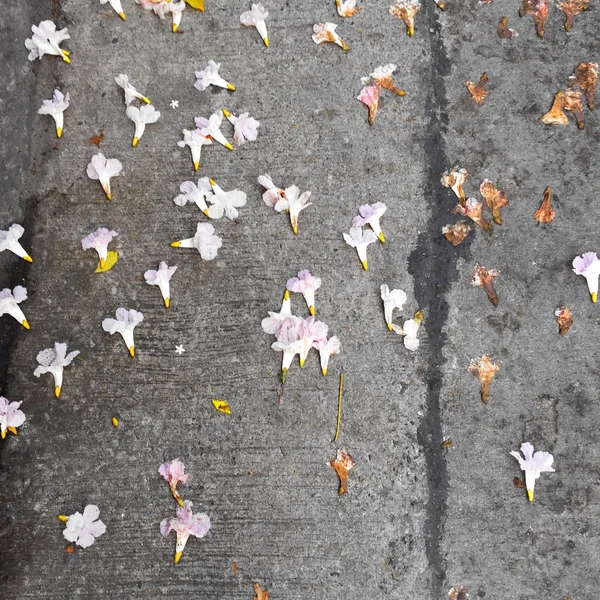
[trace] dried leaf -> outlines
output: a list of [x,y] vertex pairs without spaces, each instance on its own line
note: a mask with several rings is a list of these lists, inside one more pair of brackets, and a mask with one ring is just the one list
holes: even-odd
[[113,427],[117,428],[119,425],[119,419],[118,421],[117,417],[112,417],[111,422],[113,426]]
[[450,439],[447,439],[443,441],[440,446],[444,449],[448,449],[452,447],[453,443]]
[[553,221],[555,217],[555,211],[551,205],[551,199],[552,195],[550,187],[547,187],[544,192],[543,200],[538,210],[533,215],[536,220],[541,223],[549,223]]
[[490,398],[490,385],[493,378],[501,366],[490,361],[489,355],[484,355],[478,360],[472,359],[468,369],[470,373],[478,377],[481,387],[481,400],[486,405]]
[[577,15],[583,11],[587,10],[589,8],[589,4],[587,0],[567,0],[558,3],[557,6],[560,10],[564,12],[566,18],[564,26],[566,31],[570,31],[573,25],[574,20]]
[[594,109],[596,86],[599,72],[598,63],[581,63],[574,69],[574,73],[570,78],[569,87],[579,87],[586,96],[588,106],[590,110]]
[[509,203],[508,197],[500,190],[493,185],[490,181],[485,179],[480,186],[480,192],[485,200],[488,207],[496,224],[501,225],[502,223],[502,219],[500,213],[500,209]]
[[506,39],[510,39],[518,36],[518,33],[514,30],[508,28],[508,21],[507,17],[503,16],[500,21],[497,28],[497,32],[500,38]]
[[515,488],[520,489],[525,489],[525,487],[526,487],[524,482],[521,478],[517,477],[514,477],[513,480],[513,484]]
[[218,400],[214,399],[213,398],[212,403],[216,410],[229,415],[231,414],[231,410],[228,404],[225,400]]
[[446,239],[450,242],[455,246],[459,245],[463,242],[465,238],[472,229],[465,221],[461,220],[454,225],[449,224],[443,227],[442,228],[442,232]]
[[105,133],[101,132],[99,134],[91,137],[89,141],[89,145],[94,145],[100,148],[100,144],[104,139],[104,134]]
[[494,288],[493,281],[500,273],[496,270],[492,269],[488,270],[477,264],[472,275],[472,285],[483,287],[487,295],[490,302],[495,306],[498,306],[499,298]]
[[254,599],[252,600],[269,600],[269,594],[267,589],[263,590],[262,590],[260,585],[258,584],[254,584],[254,591],[256,595]]
[[576,119],[577,128],[584,129],[583,106],[583,91],[578,87],[573,86],[567,89],[564,94],[563,110],[572,112]]
[[339,478],[340,483],[339,487],[338,494],[342,495],[348,491],[348,472],[355,466],[355,462],[352,457],[344,449],[338,449],[336,458],[332,460],[328,463],[336,472]]
[[492,228],[490,223],[482,216],[482,212],[483,204],[474,198],[469,198],[464,207],[458,203],[451,213],[455,214],[460,214],[468,217],[477,225],[486,231],[491,232]]
[[561,307],[556,310],[555,314],[559,328],[559,334],[564,335],[568,332],[573,323],[573,321],[569,307]]
[[568,125],[568,117],[563,111],[565,100],[563,91],[556,93],[551,109],[547,113],[540,117],[540,121],[549,125]]
[[466,587],[462,586],[455,586],[450,589],[448,593],[449,600],[471,600],[469,595]]
[[548,16],[548,4],[547,0],[523,0],[523,6],[519,11],[519,16],[522,17],[528,15],[534,19],[537,34],[540,38],[544,38],[544,26]]
[[484,100],[487,95],[488,74],[484,72],[477,84],[469,81],[466,82],[466,86],[468,90],[479,106],[483,104]]
[[118,251],[108,251],[106,261],[102,267],[99,261],[95,273],[101,273],[109,271],[115,266],[118,261]]

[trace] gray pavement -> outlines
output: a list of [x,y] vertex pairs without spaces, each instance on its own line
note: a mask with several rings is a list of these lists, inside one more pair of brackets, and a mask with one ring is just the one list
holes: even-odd
[[[383,2],[369,3],[354,19],[337,18],[334,3],[269,4],[270,49],[237,19],[249,4],[208,0],[206,13],[185,10],[180,34],[130,0],[123,0],[127,22],[99,2],[26,0],[0,15],[1,51],[7,74],[0,84],[2,182],[1,227],[24,223],[32,266],[5,252],[0,255],[0,288],[25,284],[31,297],[22,305],[32,328],[28,333],[7,316],[0,318],[0,387],[10,401],[22,401],[27,423],[0,446],[0,588],[5,598],[251,598],[255,581],[270,590],[270,598],[443,600],[452,585],[466,585],[473,600],[595,600],[598,596],[599,427],[597,381],[598,307],[590,304],[584,280],[571,272],[572,257],[597,248],[597,114],[585,109],[586,127],[547,128],[537,122],[579,61],[598,60],[598,10],[580,15],[571,34],[564,33],[562,13],[552,6],[544,40],[537,39],[531,18],[519,19],[517,0],[482,5],[449,0],[445,14],[425,0],[411,40]],[[191,236],[204,216],[194,207],[173,205],[181,181],[194,178],[189,152],[175,145],[194,117],[223,108],[249,112],[261,122],[258,140],[230,152],[216,145],[204,149],[201,170],[226,189],[240,188],[249,195],[238,222],[213,222],[224,243],[216,260],[204,263],[195,251],[169,248],[170,241]],[[280,358],[259,326],[266,312],[278,309],[286,280],[305,267],[322,278],[316,313],[343,342],[324,379],[314,354],[303,370],[291,369],[278,405]],[[476,230],[456,249],[440,235],[456,199],[438,183],[442,171],[458,163],[470,172],[466,192],[474,196],[485,177],[506,190],[511,202],[491,236]],[[183,495],[212,518],[209,536],[189,542],[180,565],[173,565],[174,537],[162,539],[158,523],[176,507],[157,470],[161,462],[181,456],[191,476]],[[383,282],[408,292],[407,313],[423,308],[422,347],[413,355],[385,326],[378,289]],[[389,205],[382,222],[388,243],[369,247],[369,272],[362,272],[356,254],[342,240],[360,203],[376,201]],[[267,171],[276,183],[312,191],[313,206],[300,214],[300,234],[294,237],[285,218],[264,206],[256,177]],[[24,43],[31,25],[49,17],[70,30],[71,66],[52,56],[29,64]],[[82,510],[87,503],[97,503],[108,532],[91,547],[68,554],[57,515]],[[163,114],[134,149],[121,91],[112,79],[123,71]],[[556,473],[538,479],[534,504],[512,482],[522,472],[509,453],[526,440],[554,454]],[[408,95],[402,99],[384,91],[374,127],[357,97],[361,77],[388,61],[400,65],[394,77]],[[61,399],[54,399],[49,376],[33,378],[36,352],[62,340],[82,354],[66,372]],[[80,239],[101,225],[118,230],[119,262],[111,272],[95,275],[93,253],[81,251]],[[95,150],[88,138],[104,132],[101,152],[124,163],[110,202],[84,171]],[[121,305],[143,311],[146,320],[136,329],[136,358],[131,360],[120,338],[103,333],[100,323]],[[488,352],[501,365],[488,406],[481,405],[477,380],[466,371],[470,360]],[[57,142],[52,119],[35,113],[56,86],[72,95],[63,138]],[[177,265],[169,311],[142,275],[162,259]],[[213,58],[237,91],[197,92],[193,73]],[[497,309],[469,282],[475,263],[500,270]],[[337,497],[337,476],[326,464],[341,446],[356,458],[347,496]],[[352,51],[311,42],[313,22],[334,21]],[[554,190],[557,218],[541,227],[532,217],[548,184]],[[478,108],[463,84],[489,72],[489,96]],[[561,304],[572,308],[575,323],[570,333],[559,338],[553,312]],[[334,443],[339,372],[346,374],[340,442]],[[502,41],[494,30],[504,14],[520,37]],[[227,399],[232,416],[214,411],[211,398]],[[294,296],[295,313],[305,315],[306,307]]]

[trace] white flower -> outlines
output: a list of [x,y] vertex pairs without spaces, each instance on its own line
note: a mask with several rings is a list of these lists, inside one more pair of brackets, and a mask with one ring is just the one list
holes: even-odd
[[180,0],[179,2],[171,2],[170,10],[172,15],[172,32],[176,33],[181,23],[183,10],[185,9],[186,5],[184,0]]
[[262,195],[263,200],[267,206],[274,208],[279,201],[286,199],[285,190],[277,187],[273,183],[269,174],[258,176],[258,183],[267,190]]
[[197,129],[190,131],[186,129],[182,130],[183,136],[183,140],[178,141],[177,143],[179,147],[183,148],[187,145],[191,151],[194,169],[194,170],[198,171],[200,164],[201,150],[203,145],[208,145],[212,144],[212,140],[208,137],[201,134],[199,130]]
[[209,180],[214,194],[206,198],[211,205],[208,210],[208,216],[212,219],[218,219],[222,218],[224,214],[231,220],[235,220],[239,214],[237,208],[244,206],[246,203],[246,194],[238,189],[226,192],[219,187],[213,180]]
[[554,460],[552,454],[546,452],[538,451],[534,453],[534,446],[528,442],[521,444],[520,450],[525,458],[523,459],[517,451],[511,451],[510,454],[519,461],[522,470],[525,471],[525,480],[528,497],[530,502],[534,500],[534,492],[535,480],[539,478],[542,472],[554,472],[552,465]]
[[170,103],[170,107],[173,109],[177,109],[179,106],[179,102],[176,100],[172,100]]
[[370,230],[363,230],[361,227],[353,226],[350,230],[349,234],[345,233],[343,235],[345,242],[352,247],[356,248],[358,255],[364,270],[368,270],[367,251],[367,246],[375,242],[379,239],[374,232]]
[[384,314],[387,326],[390,331],[394,330],[392,326],[393,314],[394,309],[402,310],[403,306],[407,299],[406,293],[402,289],[397,289],[390,291],[388,286],[385,284],[381,284],[381,295],[384,305]]
[[114,237],[115,237],[119,234],[115,231],[106,229],[107,228],[99,228],[94,232],[90,233],[89,235],[82,239],[82,246],[83,250],[94,249],[97,251],[99,257],[100,267],[104,267],[108,253],[108,245]]
[[316,44],[320,44],[324,42],[329,42],[334,43],[341,47],[343,50],[348,51],[350,48],[336,32],[337,25],[329,22],[325,23],[320,23],[314,24],[312,39]]
[[99,510],[97,506],[93,505],[87,505],[84,510],[83,515],[77,512],[67,517],[63,515],[59,517],[61,521],[66,522],[66,527],[63,533],[64,537],[69,541],[75,543],[82,548],[86,548],[92,545],[96,539],[106,532],[106,526],[99,518]]
[[246,26],[255,26],[267,48],[269,45],[268,35],[265,21],[269,14],[267,10],[263,7],[261,3],[253,3],[250,11],[243,12],[240,16],[240,22]]
[[8,250],[30,263],[34,261],[18,241],[24,233],[24,228],[18,224],[12,224],[7,231],[0,231],[0,252]]
[[180,186],[180,190],[182,193],[174,198],[174,203],[179,206],[184,206],[189,202],[194,202],[202,211],[208,217],[208,207],[206,203],[206,199],[213,194],[211,185],[208,177],[203,177],[198,180],[198,186],[191,181],[185,181]]
[[5,397],[0,396],[0,435],[1,439],[5,439],[7,431],[13,434],[17,435],[17,428],[21,426],[25,421],[25,415],[19,408],[22,402],[15,402],[9,403]]
[[81,353],[77,351],[70,352],[67,356],[67,344],[55,342],[55,348],[48,348],[39,352],[36,359],[40,365],[34,370],[34,376],[39,377],[43,374],[50,373],[53,375],[55,384],[55,396],[58,398],[61,392],[63,377],[63,368],[67,366]]
[[136,98],[142,101],[147,104],[151,103],[150,99],[140,93],[130,84],[128,76],[125,74],[120,74],[115,78],[115,82],[124,90],[125,96],[125,102],[128,107],[135,98]]
[[57,31],[56,26],[51,20],[41,21],[38,27],[34,25],[31,28],[33,36],[25,41],[25,46],[30,52],[28,58],[31,62],[37,58],[41,59],[46,54],[60,56],[65,62],[70,63],[69,52],[60,48],[59,45],[64,40],[70,39],[67,28]]
[[387,208],[385,204],[380,202],[371,205],[366,204],[359,207],[359,211],[360,215],[355,217],[352,223],[354,227],[362,227],[368,224],[381,241],[381,242],[385,242],[385,237],[380,226],[380,218],[385,213]]
[[301,352],[301,344],[298,332],[298,328],[295,324],[291,324],[291,326],[283,328],[277,337],[277,341],[271,345],[272,350],[283,352],[282,363],[282,375],[285,381],[286,374],[290,367],[295,356]]
[[297,327],[297,330],[300,343],[299,362],[301,369],[304,365],[310,349],[314,347],[316,342],[327,338],[328,327],[325,323],[318,321],[312,316],[300,321]]
[[160,117],[160,111],[158,111],[151,105],[145,105],[140,108],[133,106],[128,106],[126,113],[127,117],[135,123],[135,131],[132,143],[133,147],[137,146],[139,140],[144,133],[146,124],[156,123]]
[[257,138],[259,123],[256,119],[249,117],[249,113],[242,113],[237,117],[225,109],[221,109],[223,113],[234,127],[234,140],[238,145],[242,145],[247,141],[255,141]]
[[106,195],[109,200],[112,200],[112,195],[110,185],[110,179],[115,176],[119,175],[122,169],[122,163],[117,159],[106,159],[102,153],[98,153],[92,157],[91,161],[87,167],[87,174],[90,179],[95,180],[99,180]]
[[281,212],[285,210],[289,210],[291,227],[294,234],[297,235],[298,231],[298,217],[300,212],[312,204],[308,201],[311,195],[311,191],[307,191],[300,195],[299,194],[299,188],[294,185],[285,189],[285,195],[276,203],[274,207],[277,212]]
[[170,300],[170,280],[177,269],[177,266],[169,267],[166,262],[162,261],[159,265],[159,270],[149,270],[145,272],[144,277],[146,281],[149,285],[158,285],[162,295],[166,308],[169,308]]
[[330,356],[338,353],[341,345],[339,338],[336,336],[332,336],[329,340],[326,338],[315,340],[313,347],[319,351],[320,357],[321,368],[323,376],[326,376],[328,369],[328,364]]
[[194,237],[170,243],[172,247],[192,248],[196,248],[200,254],[203,260],[212,260],[217,257],[218,250],[222,245],[222,239],[214,234],[214,228],[211,224],[205,223],[198,223],[196,233]]
[[179,355],[181,356],[185,351],[185,348],[182,346],[184,345],[177,345],[176,348],[175,352]]
[[423,314],[422,311],[418,311],[412,319],[405,321],[402,328],[395,324],[392,324],[392,329],[399,335],[404,336],[404,344],[407,349],[411,351],[416,351],[418,348],[420,343],[417,336],[419,328],[423,318]]
[[56,125],[57,138],[61,138],[63,130],[64,120],[64,112],[69,106],[69,92],[65,96],[59,89],[55,89],[51,100],[43,100],[43,103],[40,109],[38,110],[38,114],[46,114],[52,116]]
[[287,281],[286,288],[291,292],[302,294],[309,309],[311,316],[315,314],[315,291],[321,287],[321,279],[312,275],[309,270],[304,270],[299,272],[297,277],[291,278]]
[[205,69],[195,73],[197,80],[195,83],[195,87],[200,91],[204,91],[211,85],[224,88],[235,91],[236,87],[229,83],[218,74],[221,63],[217,63],[210,59]]
[[336,5],[339,17],[349,17],[353,16],[363,8],[361,7],[356,7],[356,0],[336,0]]
[[8,287],[0,291],[0,316],[7,314],[13,317],[27,329],[30,329],[30,326],[18,304],[27,299],[27,289],[21,286],[17,286],[11,291]]
[[300,318],[292,315],[290,293],[286,288],[281,308],[278,313],[269,311],[269,317],[262,320],[261,325],[264,332],[268,334],[275,335],[278,339],[280,336],[280,331],[284,322],[288,321],[294,325],[300,321]]
[[600,260],[594,252],[587,252],[580,256],[578,256],[574,259],[572,264],[573,268],[573,272],[579,275],[583,275],[586,279],[591,298],[593,303],[596,303],[598,291],[598,282],[600,274]]
[[116,310],[116,320],[111,318],[107,318],[102,321],[102,329],[112,335],[118,332],[123,338],[131,356],[135,357],[135,349],[133,332],[136,326],[143,321],[143,314],[135,310],[120,307]]
[[184,0],[180,0],[179,2],[173,2],[170,0],[136,0],[136,4],[141,4],[143,8],[153,11],[159,17],[164,20],[167,14],[171,12],[173,21],[172,27],[172,31],[176,32],[180,24],[183,10],[185,9],[185,4]]
[[122,7],[121,0],[99,0],[101,5],[102,4],[106,4],[108,2],[118,15],[124,20],[126,20],[126,16],[124,12]]
[[227,140],[220,130],[220,128],[222,121],[223,115],[219,110],[210,116],[209,119],[202,117],[195,117],[195,124],[200,134],[220,143],[230,150],[233,150],[233,146]]

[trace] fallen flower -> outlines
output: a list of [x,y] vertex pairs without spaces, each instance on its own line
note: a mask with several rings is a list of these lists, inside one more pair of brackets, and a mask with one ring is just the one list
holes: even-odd
[[225,400],[220,400],[214,399],[213,398],[212,403],[216,410],[225,414],[231,415],[231,409],[228,404]]
[[534,497],[534,492],[535,480],[539,478],[542,472],[556,472],[552,466],[554,460],[551,453],[540,451],[534,452],[534,446],[528,442],[521,444],[520,450],[524,458],[516,451],[511,451],[510,454],[519,461],[522,470],[525,471],[525,484],[529,501],[533,503]]
[[572,265],[574,274],[585,276],[586,279],[592,302],[596,304],[598,289],[598,281],[600,274],[600,261],[595,252],[588,252],[574,258]]
[[456,205],[452,212],[454,214],[460,214],[466,216],[471,219],[474,223],[482,228],[487,232],[491,232],[492,228],[490,223],[482,216],[482,212],[483,204],[474,198],[469,198],[464,207],[460,204]]
[[67,28],[56,31],[56,25],[50,20],[41,21],[39,26],[32,25],[31,29],[34,36],[25,40],[25,45],[29,52],[28,59],[32,61],[38,58],[41,59],[46,54],[60,56],[65,62],[70,63],[69,52],[59,47],[59,44],[63,41],[70,39]]
[[356,7],[356,0],[336,0],[336,6],[339,17],[351,17],[355,15],[362,10],[362,7]]
[[555,314],[559,328],[559,334],[564,335],[568,332],[573,323],[570,309],[567,307],[562,307],[555,310]]
[[217,257],[218,250],[222,245],[222,239],[218,236],[214,235],[214,228],[211,224],[205,223],[198,223],[196,233],[194,237],[170,243],[171,247],[196,248],[200,254],[203,260],[212,260]]
[[133,85],[130,84],[128,76],[122,73],[115,77],[115,82],[124,90],[125,100],[126,105],[129,106],[134,99],[136,98],[142,101],[147,104],[151,103],[150,99],[138,92]]
[[299,272],[297,277],[291,278],[287,281],[286,288],[290,292],[302,294],[309,309],[310,315],[315,315],[315,291],[321,287],[321,279],[312,275],[307,269]]
[[533,19],[535,23],[536,33],[540,38],[544,38],[544,26],[548,16],[548,5],[547,0],[523,0],[523,6],[519,11],[519,16],[522,17],[529,14]]
[[22,402],[13,402],[9,403],[5,397],[0,396],[0,435],[1,439],[5,439],[7,432],[17,435],[17,428],[24,424],[26,419],[24,413],[19,408]]
[[313,347],[319,351],[321,368],[323,376],[326,376],[328,371],[328,363],[331,355],[339,353],[341,345],[340,339],[336,336],[332,336],[330,339],[324,338],[314,340]]
[[286,199],[285,190],[277,187],[273,183],[269,174],[258,176],[258,183],[267,190],[263,193],[262,198],[266,205],[272,208],[274,208],[279,201]]
[[470,81],[466,81],[466,86],[469,92],[480,107],[483,104],[488,92],[487,93],[488,74],[484,72],[477,84]]
[[223,108],[222,111],[225,116],[234,127],[234,140],[238,145],[242,145],[247,141],[254,141],[257,139],[258,131],[257,131],[260,124],[257,120],[249,116],[248,112],[241,114],[237,117]]
[[199,178],[197,185],[190,181],[185,181],[180,186],[180,190],[181,194],[175,197],[173,201],[177,206],[184,206],[189,202],[195,203],[206,216],[209,216],[208,210],[208,206],[206,203],[206,199],[213,194],[212,188],[208,177]]
[[352,225],[356,227],[363,227],[368,224],[383,244],[386,240],[380,226],[380,219],[386,211],[387,209],[386,205],[380,201],[371,205],[367,204],[359,206],[359,216],[354,217]]
[[99,510],[97,506],[93,505],[87,505],[82,514],[77,512],[69,516],[60,515],[59,519],[67,524],[63,532],[63,536],[69,541],[83,548],[87,548],[93,544],[95,540],[106,532],[106,526],[99,518]]
[[239,215],[238,209],[246,204],[246,193],[237,189],[226,192],[219,187],[213,180],[209,179],[209,182],[212,188],[213,194],[206,197],[211,205],[208,210],[208,216],[212,219],[220,219],[224,215],[231,220],[237,219]]
[[204,537],[208,532],[211,526],[209,517],[203,513],[193,514],[193,503],[186,500],[183,506],[178,508],[176,512],[177,516],[173,518],[167,518],[162,521],[160,525],[161,534],[166,538],[173,529],[177,535],[176,550],[174,558],[175,565],[179,562],[190,535],[200,538]]
[[199,10],[203,12],[204,10],[204,0],[185,0],[186,3],[193,8]]
[[316,44],[320,44],[326,42],[334,43],[341,47],[344,51],[349,51],[350,49],[348,45],[344,41],[336,32],[337,25],[329,22],[324,23],[317,23],[313,25],[313,32],[312,39]]
[[555,95],[551,109],[547,113],[540,117],[540,121],[545,124],[552,125],[568,125],[568,118],[563,110],[565,103],[565,93],[561,91]]
[[101,268],[106,264],[108,249],[108,245],[114,237],[118,236],[118,232],[104,228],[99,228],[95,231],[82,239],[82,246],[83,250],[94,249],[97,251],[99,258],[99,264]]
[[594,109],[596,87],[599,73],[598,63],[581,63],[574,69],[574,73],[570,78],[569,87],[579,87],[586,96],[588,106],[590,110]]
[[223,116],[222,112],[218,111],[210,115],[209,119],[202,117],[196,117],[195,122],[197,129],[200,134],[220,143],[228,149],[233,151],[233,146],[227,140],[220,130]]
[[116,310],[116,320],[111,318],[107,318],[102,321],[102,326],[103,330],[111,335],[115,333],[120,333],[130,353],[131,357],[135,357],[135,348],[133,331],[138,324],[142,322],[144,317],[142,313],[132,309],[120,308]]
[[334,469],[338,476],[339,480],[339,485],[338,494],[342,495],[348,491],[348,472],[355,466],[355,462],[352,456],[342,449],[338,449],[337,452],[336,458],[328,462],[328,465]]
[[158,270],[147,270],[144,274],[145,281],[150,285],[155,285],[159,286],[164,302],[166,308],[169,308],[170,300],[170,280],[177,269],[177,266],[169,267],[165,261],[160,262]]
[[464,206],[466,202],[466,197],[462,187],[468,175],[466,169],[455,166],[453,169],[446,171],[442,174],[441,180],[441,184],[445,187],[451,188],[459,200],[460,204]]
[[24,235],[24,228],[18,224],[12,224],[7,231],[0,231],[0,252],[7,250],[12,252],[26,261],[31,263],[33,260],[29,254],[24,249],[18,240]]
[[266,25],[265,22],[268,16],[268,12],[261,3],[253,3],[250,11],[243,12],[240,16],[240,23],[246,26],[254,26],[257,30],[263,41],[265,46],[268,47],[269,43]]
[[170,107],[175,110],[176,109],[179,107],[179,101],[175,100],[172,100],[170,103]]
[[[377,67],[369,76],[375,81],[376,85],[382,88],[395,93],[400,96],[405,96],[405,92],[394,84],[391,77],[393,73],[398,67],[394,64],[391,63],[384,66]],[[368,78],[362,82],[368,83]]]
[[564,25],[565,30],[569,32],[573,25],[575,17],[580,13],[588,9],[590,3],[586,0],[566,0],[558,3],[557,6],[565,15],[566,19]]
[[509,203],[508,197],[500,190],[493,185],[489,180],[485,179],[480,186],[480,192],[485,200],[488,207],[496,224],[501,225],[502,221],[500,209]]
[[269,594],[267,589],[263,590],[259,584],[255,583],[254,586],[254,592],[256,595],[254,599],[252,600],[269,600]]
[[218,72],[221,65],[221,63],[217,63],[210,59],[207,65],[203,70],[194,73],[197,79],[194,85],[199,91],[204,91],[211,85],[228,89],[234,91],[236,88],[220,76]]
[[393,311],[396,309],[402,311],[404,305],[407,299],[406,293],[402,289],[389,290],[388,284],[382,284],[380,289],[381,291],[381,299],[383,300],[384,308],[384,316],[388,329],[392,332],[393,316]]
[[416,351],[420,344],[417,335],[418,335],[418,331],[423,319],[423,311],[419,310],[415,314],[413,318],[405,321],[402,327],[392,323],[392,330],[403,337],[403,341],[406,348],[411,351]]
[[495,306],[497,306],[499,301],[498,295],[495,291],[493,281],[500,273],[500,272],[494,269],[487,270],[479,265],[476,265],[475,269],[472,275],[472,286],[481,286],[485,291],[490,302]]
[[312,203],[308,201],[311,195],[311,191],[307,191],[300,195],[300,189],[295,185],[285,189],[284,197],[279,200],[274,207],[277,212],[281,212],[285,210],[289,210],[290,222],[294,235],[297,235],[298,231],[298,217],[300,212],[312,204]]
[[118,261],[118,251],[108,251],[106,259],[103,265],[98,264],[97,268],[95,269],[94,273],[101,273],[110,271],[114,267]]
[[68,366],[80,352],[76,351],[70,352],[67,356],[67,344],[55,342],[55,348],[48,348],[39,352],[36,359],[40,365],[34,370],[34,376],[39,377],[43,374],[47,373],[51,373],[54,379],[55,385],[54,389],[56,398],[60,396],[62,385],[64,367]]
[[373,125],[378,108],[380,88],[376,85],[364,86],[357,98],[357,99],[368,107],[368,121],[369,125]]
[[175,353],[176,352],[180,357],[185,351],[185,347],[184,349],[183,345],[176,345]]
[[463,586],[457,586],[451,588],[448,593],[449,600],[470,600],[470,597],[467,591],[467,588]]
[[459,245],[463,242],[465,238],[472,229],[465,221],[461,220],[454,225],[449,224],[442,227],[442,232],[445,238],[455,246]]
[[112,196],[110,184],[110,179],[115,176],[119,175],[122,169],[122,165],[118,159],[106,159],[102,153],[98,153],[92,157],[91,161],[87,167],[87,174],[90,179],[95,180],[99,180],[106,195],[109,200],[112,200]]
[[478,360],[472,359],[468,368],[470,373],[478,377],[481,387],[480,393],[482,402],[485,404],[490,400],[490,386],[493,378],[500,367],[499,365],[490,361],[489,355],[484,355]]
[[191,151],[193,165],[195,171],[199,170],[202,146],[212,144],[212,139],[206,136],[201,134],[199,130],[197,129],[191,131],[184,129],[182,130],[183,136],[183,140],[178,141],[177,145],[183,149],[187,144]]
[[145,105],[140,108],[131,105],[127,108],[126,113],[127,117],[135,123],[135,131],[131,146],[136,147],[144,132],[147,124],[156,123],[160,117],[161,113],[155,109],[153,105]]
[[151,10],[164,21],[168,13],[172,13],[172,30],[175,34],[180,24],[183,10],[185,9],[185,4],[184,0],[180,0],[179,2],[174,2],[170,0],[136,0],[136,3],[141,5],[145,9]]
[[300,318],[292,315],[290,293],[287,289],[285,290],[281,308],[278,313],[269,311],[269,316],[261,321],[261,326],[264,332],[268,334],[275,335],[278,339],[280,338],[284,328],[291,327],[295,329],[298,324],[301,320]]
[[315,319],[316,318],[312,316],[300,321],[296,327],[300,344],[299,355],[299,362],[301,369],[304,365],[307,357],[310,350],[314,345],[317,340],[326,339],[328,331],[328,326],[324,323]]
[[7,314],[13,317],[27,329],[29,330],[30,326],[18,304],[19,304],[27,299],[27,290],[22,286],[17,286],[11,291],[9,287],[0,291],[0,316]]
[[408,36],[412,37],[414,33],[414,19],[416,14],[421,8],[421,4],[419,0],[396,0],[394,5],[389,8],[389,13],[401,19],[402,19],[406,26]]
[[508,28],[508,21],[507,17],[502,17],[499,23],[497,28],[497,32],[500,38],[506,39],[510,39],[518,36],[518,34],[515,30]]
[[184,506],[184,500],[176,489],[178,483],[186,484],[190,474],[185,474],[185,468],[183,463],[178,459],[173,459],[172,461],[164,463],[160,466],[158,472],[165,480],[169,485],[170,490],[173,497],[180,506]]
[[105,4],[108,2],[114,10],[122,19],[122,20],[126,20],[126,16],[124,12],[122,7],[121,0],[100,0],[100,4]]
[[550,186],[545,188],[544,193],[543,200],[538,210],[533,215],[536,220],[541,223],[549,223],[553,221],[555,217],[555,211],[551,205],[551,199],[552,195]]
[[[299,331],[300,324],[302,320],[296,317],[291,316],[281,321],[276,332],[277,340],[270,346],[274,350],[283,353],[282,360],[282,381],[284,382],[295,355],[300,354],[301,346]],[[263,329],[268,333],[266,326],[266,318],[262,323]],[[273,316],[270,312],[270,318],[273,319]]]
[[442,10],[445,10],[445,3],[441,0],[434,0],[435,4]]
[[64,112],[69,106],[69,92],[65,96],[59,89],[55,89],[51,100],[43,100],[42,107],[38,110],[38,114],[46,114],[52,116],[55,122],[57,137],[61,139],[64,123]]
[[378,238],[374,232],[370,230],[364,230],[362,227],[352,226],[349,233],[343,233],[344,239],[348,245],[356,249],[358,255],[364,270],[368,270],[367,251],[368,244],[369,245],[376,242]]
[[579,129],[584,129],[583,104],[583,91],[578,87],[569,87],[564,93],[564,97],[563,110],[572,112],[576,119],[576,124]]

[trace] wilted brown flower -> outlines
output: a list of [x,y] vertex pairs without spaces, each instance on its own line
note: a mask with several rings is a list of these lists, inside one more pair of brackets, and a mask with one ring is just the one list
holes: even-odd
[[256,595],[254,599],[252,600],[269,600],[269,595],[268,590],[262,590],[260,585],[258,584],[254,584],[254,591]]
[[414,17],[421,7],[419,0],[396,0],[394,5],[389,8],[389,13],[401,19],[402,19],[406,26],[408,36],[412,37],[414,33]]
[[446,439],[440,444],[441,448],[445,449],[449,449],[451,448],[453,444],[452,440],[448,438],[449,439]]
[[468,369],[470,373],[478,377],[481,387],[480,393],[482,402],[486,405],[490,398],[490,386],[493,378],[500,367],[499,365],[491,362],[488,355],[483,355],[479,361],[472,359]]
[[544,38],[544,26],[548,16],[548,4],[547,0],[523,0],[523,6],[519,11],[519,16],[522,17],[529,14],[535,21],[536,33],[540,38]]
[[452,170],[446,171],[442,174],[441,183],[444,187],[448,187],[452,189],[459,200],[460,204],[464,206],[466,202],[466,197],[464,192],[462,186],[468,175],[466,169],[455,166]]
[[566,31],[570,31],[573,25],[574,19],[579,13],[589,8],[589,4],[587,0],[567,0],[558,3],[557,6],[561,11],[563,11],[566,17],[564,27]]
[[483,204],[474,198],[469,198],[464,206],[458,204],[452,211],[453,214],[460,214],[466,216],[471,219],[474,223],[488,232],[491,232],[492,228],[490,223],[482,216],[482,212]]
[[565,92],[563,110],[572,112],[576,119],[577,128],[584,129],[583,106],[583,91],[578,87],[574,86],[569,88]]
[[559,328],[559,334],[564,335],[568,332],[573,322],[570,310],[567,306],[556,309],[555,314]]
[[574,70],[574,74],[570,78],[569,88],[570,87],[578,86],[586,95],[587,103],[590,110],[594,109],[596,86],[599,72],[598,63],[580,63]]
[[555,217],[555,211],[551,205],[551,197],[552,195],[550,187],[547,187],[544,192],[543,200],[538,210],[533,215],[536,220],[541,223],[549,223],[553,221]]
[[450,589],[448,593],[449,600],[470,600],[470,597],[467,591],[467,588],[463,586],[455,586]]
[[348,471],[352,469],[355,465],[355,462],[351,455],[342,449],[338,449],[336,459],[331,460],[328,464],[335,470],[339,478],[340,483],[339,487],[338,494],[342,495],[348,491]]
[[498,306],[499,298],[494,288],[493,281],[500,273],[499,271],[492,269],[488,270],[477,264],[472,275],[472,285],[483,287],[487,295],[490,302],[495,306]]
[[519,36],[515,30],[508,28],[508,21],[507,17],[502,17],[499,23],[497,28],[497,32],[500,37],[504,39],[508,39]]
[[442,10],[445,10],[445,2],[444,4],[443,0],[434,0],[434,1],[438,7]]
[[339,16],[344,17],[351,17],[355,15],[364,8],[361,6],[351,6],[340,0],[336,0],[336,5]]
[[481,76],[480,81],[476,84],[467,80],[466,85],[468,90],[478,105],[480,106],[482,105],[487,94],[487,90],[488,76],[487,72]]
[[485,200],[495,223],[501,225],[502,223],[502,219],[500,213],[500,209],[509,203],[508,197],[500,190],[495,187],[490,181],[485,179],[480,186],[480,192]]
[[565,100],[565,95],[563,91],[556,93],[551,109],[539,119],[545,124],[560,125],[568,125],[568,117],[563,111]]
[[454,225],[449,224],[442,227],[442,232],[446,239],[450,242],[455,246],[459,245],[463,242],[465,238],[472,229],[465,221],[461,220]]

